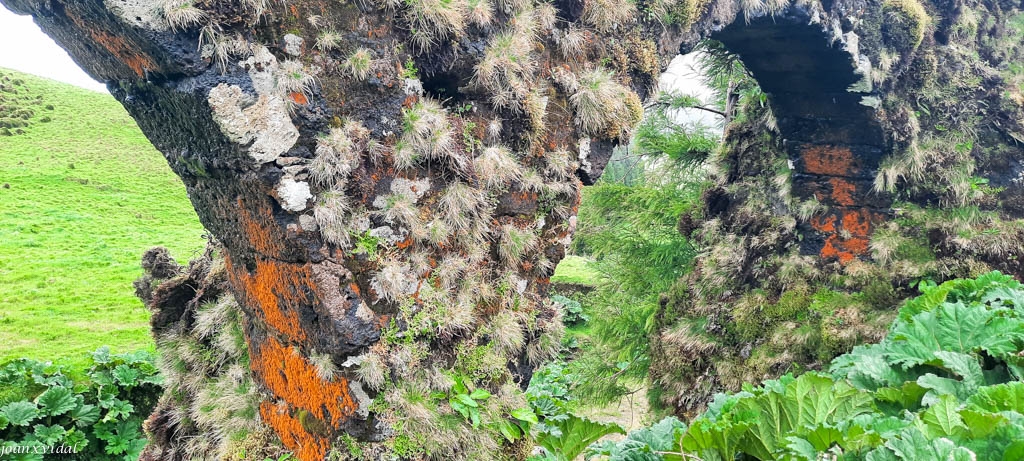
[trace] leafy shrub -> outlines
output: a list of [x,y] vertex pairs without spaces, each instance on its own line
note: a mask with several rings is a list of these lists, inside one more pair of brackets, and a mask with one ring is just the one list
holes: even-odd
[[135,460],[147,442],[141,428],[143,418],[149,414],[161,393],[161,379],[154,364],[154,357],[148,352],[112,355],[105,346],[94,353],[84,379],[74,381],[63,367],[27,359],[19,359],[6,363],[0,371],[0,420],[0,449],[12,450],[16,447],[28,447],[31,453],[14,453],[3,459],[24,461],[50,459],[42,453],[54,453],[53,458],[68,457],[59,450],[76,450],[78,459],[101,460]]
[[589,320],[589,316],[584,313],[581,303],[561,295],[551,295],[551,300],[557,304],[561,308],[563,322],[567,325],[575,325],[587,322]]
[[579,402],[572,398],[571,391],[578,377],[569,371],[562,362],[551,362],[535,372],[526,391],[527,399],[532,410],[536,415],[533,426],[536,444],[543,449],[543,453],[530,459],[534,461],[556,461],[573,460],[588,446],[605,435],[615,433],[624,433],[621,427],[613,423],[600,423],[572,414]]
[[945,460],[1024,460],[1024,286],[1011,278],[995,271],[973,280],[957,280],[938,285],[922,284],[922,295],[904,304],[887,337],[879,344],[860,346],[833,361],[829,373],[808,373],[796,378],[788,375],[730,395],[719,394],[706,411],[687,427],[680,422],[664,421],[615,443],[608,442],[590,447],[592,454],[615,460],[660,460],[697,456],[704,460],[760,459],[815,460],[822,459],[878,461]]

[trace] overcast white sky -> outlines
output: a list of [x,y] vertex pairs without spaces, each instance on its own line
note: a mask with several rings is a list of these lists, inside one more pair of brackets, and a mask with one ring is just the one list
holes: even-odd
[[19,16],[0,6],[0,66],[68,83],[95,91],[106,92],[105,85],[92,79],[76,64],[65,51],[39,29],[30,16]]

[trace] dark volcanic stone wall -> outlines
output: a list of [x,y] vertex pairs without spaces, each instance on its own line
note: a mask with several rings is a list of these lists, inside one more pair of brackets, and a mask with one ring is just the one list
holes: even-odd
[[[794,249],[840,268],[869,258],[869,237],[891,214],[892,189],[874,187],[885,157],[911,147],[917,135],[900,106],[922,85],[916,57],[938,49],[929,17],[946,19],[950,6],[901,1],[760,2],[706,1],[468,1],[342,2],[298,1],[2,0],[11,10],[30,15],[92,75],[105,81],[184,182],[202,222],[223,247],[223,276],[238,303],[247,375],[259,386],[253,415],[303,461],[329,456],[482,459],[524,458],[530,447],[505,441],[496,430],[475,430],[441,398],[458,386],[487,389],[493,396],[482,411],[487,422],[501,421],[523,403],[521,393],[533,367],[558,350],[561,324],[558,312],[546,300],[547,281],[573,234],[581,187],[598,179],[615,145],[625,139],[642,114],[641,102],[670,58],[709,36],[739,55],[763,88],[776,124],[740,123],[727,135],[726,173],[707,197],[738,239],[766,245],[776,254]],[[192,418],[170,417],[195,398],[169,395],[150,423],[152,459],[224,456],[237,448],[226,433],[202,446],[168,434],[204,434]],[[739,205],[758,189],[740,190],[775,167],[767,158],[790,163],[793,196],[824,209],[797,223],[787,208],[765,201],[763,220],[745,220]],[[664,363],[688,359],[686,371],[652,368],[666,402],[684,412],[696,376],[711,377],[699,351],[662,348]],[[737,291],[716,300],[720,304],[754,286],[753,259],[740,259]],[[165,297],[150,306],[187,324],[194,307],[175,310]],[[678,315],[667,299],[664,326],[667,332]],[[702,392],[721,388],[721,379],[709,377]],[[1020,134],[1020,119],[1004,121]],[[1001,193],[1017,193],[1015,182]]]

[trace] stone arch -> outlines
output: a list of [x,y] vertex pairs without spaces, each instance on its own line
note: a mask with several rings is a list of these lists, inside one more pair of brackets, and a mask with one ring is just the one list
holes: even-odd
[[802,252],[845,263],[868,254],[868,239],[875,224],[885,219],[892,202],[888,193],[873,191],[873,185],[881,160],[890,153],[890,146],[877,113],[881,101],[872,81],[872,63],[859,50],[859,37],[853,33],[842,34],[828,21],[816,16],[822,12],[796,6],[777,14],[744,19],[739,15],[735,21],[709,34],[710,38],[718,40],[730,51],[737,54],[767,95],[792,171],[792,192],[798,200],[815,200],[829,210],[813,217],[804,227],[804,239],[801,243]]
[[[544,32],[522,52],[533,56],[525,89],[501,105],[462,78],[487,56],[489,42],[502,28],[468,26],[441,38],[440,50],[416,50],[411,32],[403,13],[357,3],[297,1],[273,6],[263,18],[208,4],[204,14],[221,22],[218,43],[233,48],[224,67],[200,48],[198,26],[173,27],[139,2],[86,0],[2,0],[12,10],[31,15],[94,76],[104,80],[185,182],[201,220],[225,247],[227,280],[242,307],[253,376],[268,394],[258,411],[283,442],[304,460],[321,459],[339,433],[377,442],[388,434],[368,410],[372,392],[349,367],[384,340],[395,319],[409,308],[424,309],[427,290],[444,305],[471,304],[473,322],[448,332],[420,357],[432,366],[452,363],[455,342],[473,349],[494,338],[496,319],[521,314],[529,317],[506,355],[507,385],[530,375],[530,358],[558,317],[543,301],[548,278],[572,234],[581,183],[592,183],[637,117],[638,96],[645,96],[664,62],[702,37],[716,38],[741,57],[769,97],[794,173],[795,194],[827,204],[829,212],[810,221],[803,251],[844,262],[865,256],[872,225],[887,216],[890,198],[871,192],[872,180],[890,144],[876,109],[886,90],[871,87],[871,61],[861,54],[858,34],[847,31],[860,18],[876,14],[880,1],[787,2],[777,13],[742,12],[735,1],[640,2],[646,9],[661,5],[673,21],[652,21],[648,9],[610,25],[589,23],[576,50],[565,51],[569,31],[588,20],[588,2],[564,0],[531,19],[517,15],[518,2],[500,2],[512,10],[494,13],[506,28],[530,22]],[[316,213],[334,188],[316,184],[308,168],[325,151],[351,163],[344,173],[345,223],[364,223],[331,237],[326,230],[335,223]],[[578,113],[581,78],[613,95],[588,129]],[[424,102],[422,83],[406,74],[417,61],[428,75],[430,92],[459,90],[470,110]],[[448,217],[468,242],[453,234],[437,241],[413,232],[411,220],[423,226]],[[438,261],[464,264],[453,279],[477,283],[463,293],[435,279]],[[366,79],[354,79],[343,61],[360,47],[374,55]],[[321,19],[337,26],[340,49],[314,47]],[[406,169],[399,164],[404,144],[443,140],[447,144],[424,146]],[[333,380],[320,377],[312,355],[324,355],[341,369]],[[509,311],[487,289],[496,285],[527,307]],[[173,439],[149,447],[150,459],[174,459]],[[593,74],[597,52],[608,54],[613,74]],[[302,72],[313,64],[323,71],[318,83],[303,83]],[[153,425],[169,425],[170,403],[154,414]],[[344,240],[362,236],[374,242],[370,252]],[[865,26],[874,41],[882,34],[877,20]],[[404,200],[415,213],[388,213]],[[243,47],[233,41],[236,36],[251,41]],[[451,84],[457,66],[460,85]],[[298,61],[303,67],[279,70]],[[285,89],[277,83],[298,80]],[[474,216],[457,216],[468,208]]]

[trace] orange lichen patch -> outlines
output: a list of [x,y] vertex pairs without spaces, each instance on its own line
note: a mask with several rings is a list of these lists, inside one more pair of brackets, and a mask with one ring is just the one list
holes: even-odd
[[414,242],[411,236],[405,240],[401,242],[398,242],[395,244],[397,248],[401,249],[405,249],[411,247]]
[[285,347],[272,336],[268,336],[265,342],[255,349],[251,361],[252,370],[272,393],[292,406],[308,412],[307,417],[315,417],[321,422],[330,423],[331,427],[337,428],[359,408],[351,396],[347,379],[338,376],[331,381],[321,379],[316,367],[290,347]]
[[273,257],[278,255],[284,250],[280,239],[274,237],[272,230],[276,224],[272,216],[269,208],[264,207],[259,209],[259,215],[253,215],[246,206],[243,200],[239,197],[237,204],[242,229],[250,245],[261,254]]
[[843,213],[842,222],[842,228],[851,234],[859,236],[868,236],[871,232],[871,214],[866,208],[854,211],[848,211]]
[[290,96],[291,100],[300,105],[304,105],[308,104],[308,100],[306,96],[300,92],[291,92],[289,96]]
[[832,187],[832,199],[838,204],[846,206],[851,206],[855,205],[855,201],[853,197],[856,189],[855,185],[843,179],[837,178],[833,178],[829,180]]
[[868,239],[861,237],[855,237],[847,239],[842,239],[837,235],[830,235],[826,241],[819,255],[824,259],[838,259],[841,264],[846,265],[858,256],[867,254],[869,245]]
[[852,152],[847,148],[828,145],[822,145],[805,148],[802,153],[802,157],[804,165],[804,169],[806,173],[834,176],[842,176],[849,175],[854,161]]
[[145,77],[146,71],[157,70],[157,65],[153,59],[141,50],[139,46],[126,40],[126,39],[103,30],[96,30],[95,25],[86,23],[77,13],[70,9],[65,9],[66,16],[70,19],[81,29],[87,32],[94,41],[102,46],[117,59],[129,67],[140,78]]
[[832,233],[836,231],[835,225],[836,217],[831,215],[824,218],[817,216],[812,217],[810,221],[811,227],[819,231],[822,232]]
[[312,304],[313,300],[304,290],[304,286],[314,290],[315,286],[308,266],[281,262],[262,258],[257,260],[255,274],[251,274],[243,267],[236,267],[229,258],[224,258],[231,283],[237,289],[241,290],[247,304],[256,309],[266,324],[281,334],[298,341],[305,340],[307,336],[299,318],[299,306]]
[[277,433],[285,447],[292,451],[300,461],[322,461],[327,456],[329,448],[329,439],[323,436],[311,434],[304,428],[300,420],[292,416],[286,407],[282,408],[270,402],[265,401],[260,404],[260,414],[263,420]]
[[844,249],[840,249],[842,246],[837,235],[831,235],[826,241],[820,253],[821,257],[826,260],[833,259],[838,259],[841,264],[845,265],[855,259],[855,255],[852,253]]
[[868,252],[869,242],[867,238],[859,237],[854,237],[839,241],[842,248],[855,255],[863,255]]

